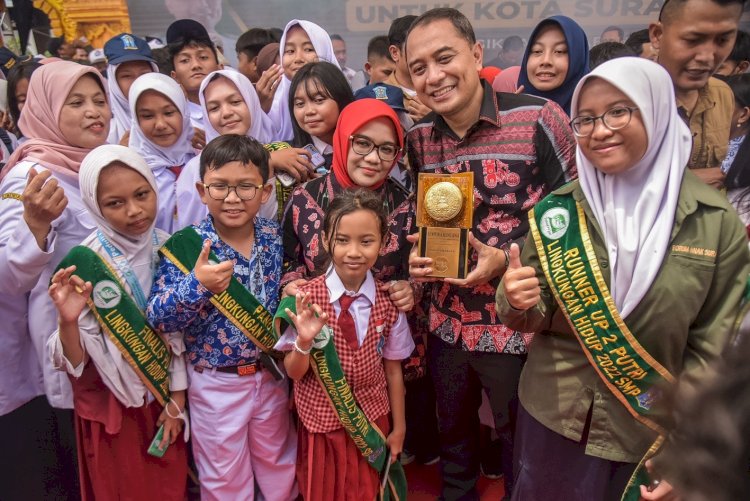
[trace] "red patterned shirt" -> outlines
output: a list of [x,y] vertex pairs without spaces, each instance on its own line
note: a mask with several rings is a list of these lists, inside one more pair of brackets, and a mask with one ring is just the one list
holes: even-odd
[[[484,94],[479,119],[467,132],[464,138],[457,137],[441,116],[430,113],[410,130],[406,138],[410,165],[418,172],[443,173],[474,172],[474,208],[473,233],[478,240],[493,247],[504,247],[515,241],[521,242],[529,229],[527,216],[528,210],[550,192],[576,177],[575,162],[575,140],[565,112],[554,102],[523,94],[495,93],[488,84],[484,84]],[[429,330],[451,344],[459,342],[464,350],[518,354],[525,353],[532,334],[514,331],[500,323],[495,312],[495,291],[501,279],[497,278],[488,283],[472,288],[462,288],[439,282],[430,286]],[[476,252],[469,255],[469,270],[477,264]]]

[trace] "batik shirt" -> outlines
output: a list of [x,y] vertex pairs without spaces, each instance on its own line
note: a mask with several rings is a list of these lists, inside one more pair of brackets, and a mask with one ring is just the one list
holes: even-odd
[[[192,270],[187,276],[168,259],[162,255],[152,289],[147,312],[148,320],[156,329],[165,332],[183,330],[190,363],[206,367],[225,367],[254,362],[257,356],[257,347],[209,302],[213,294],[200,284]],[[204,241],[209,238],[212,243],[211,249],[220,261],[235,260],[234,278],[247,288],[270,313],[274,314],[279,303],[279,287],[281,275],[282,249],[279,227],[276,222],[256,217],[255,222],[255,237],[250,260],[222,241],[215,231],[211,215],[194,227]]]
[[[407,133],[407,146],[410,164],[415,171],[442,174],[474,172],[474,207],[472,232],[479,241],[492,247],[507,248],[513,240],[521,243],[528,230],[528,211],[552,190],[564,184],[575,176],[575,140],[566,114],[556,103],[537,97],[494,92],[489,84],[483,83],[484,92],[479,119],[467,132],[464,138],[458,138],[441,116],[430,113]],[[451,344],[459,343],[464,350],[518,354],[525,353],[532,334],[514,331],[500,323],[495,310],[494,297],[500,277],[481,285],[468,288],[437,282],[430,285],[429,330]],[[477,255],[473,250],[469,255],[469,270],[476,266]]]

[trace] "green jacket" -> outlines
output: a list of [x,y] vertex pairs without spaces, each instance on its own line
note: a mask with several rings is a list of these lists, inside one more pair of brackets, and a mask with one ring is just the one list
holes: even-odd
[[[706,185],[690,172],[686,172],[682,182],[669,251],[648,293],[624,321],[643,347],[671,373],[697,375],[720,353],[738,310],[750,269],[746,229],[724,196]],[[522,404],[531,415],[548,428],[572,440],[581,441],[588,413],[592,408],[592,418],[586,448],[586,454],[614,461],[638,462],[656,437],[652,430],[635,420],[607,388],[589,363],[553,297],[541,268],[534,240],[529,236],[521,256],[522,264],[536,268],[541,287],[541,302],[527,311],[513,310],[506,300],[501,282],[496,295],[496,307],[500,320],[511,329],[537,333],[530,346],[528,360],[521,376],[519,391]],[[601,231],[583,195],[577,180],[553,192],[558,195],[569,194],[582,204],[586,216],[593,245],[605,282],[610,283],[608,256]],[[655,419],[663,424],[669,424],[667,409],[663,408]]]

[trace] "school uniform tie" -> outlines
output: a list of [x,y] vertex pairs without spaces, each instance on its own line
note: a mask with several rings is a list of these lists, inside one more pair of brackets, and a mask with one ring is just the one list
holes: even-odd
[[178,165],[180,166],[167,166],[167,169],[172,172],[175,176],[178,179],[183,169],[183,165]]
[[340,329],[345,340],[351,349],[358,350],[359,346],[354,319],[349,310],[352,303],[358,296],[351,296],[344,293],[339,300],[341,310],[337,321]]

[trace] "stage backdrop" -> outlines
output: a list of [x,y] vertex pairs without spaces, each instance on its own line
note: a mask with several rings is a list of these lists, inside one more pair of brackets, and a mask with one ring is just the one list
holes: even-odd
[[[367,41],[373,36],[386,34],[392,20],[401,16],[411,14],[417,15],[433,7],[454,7],[463,12],[472,22],[478,38],[485,46],[485,60],[495,58],[505,37],[517,34],[526,40],[532,28],[542,19],[552,15],[564,14],[578,21],[586,29],[591,45],[597,43],[602,29],[610,25],[619,25],[626,34],[644,28],[658,17],[663,0],[518,0],[445,2],[393,0],[128,0],[133,33],[163,37],[169,23],[178,18],[193,18],[204,24],[208,30],[222,37],[226,54],[231,60],[235,60],[234,43],[240,34],[250,27],[284,27],[287,21],[294,18],[310,20],[319,24],[332,34],[337,32],[347,41],[348,66],[359,69],[365,61]],[[743,17],[743,27],[748,28],[750,16],[747,11]]]

